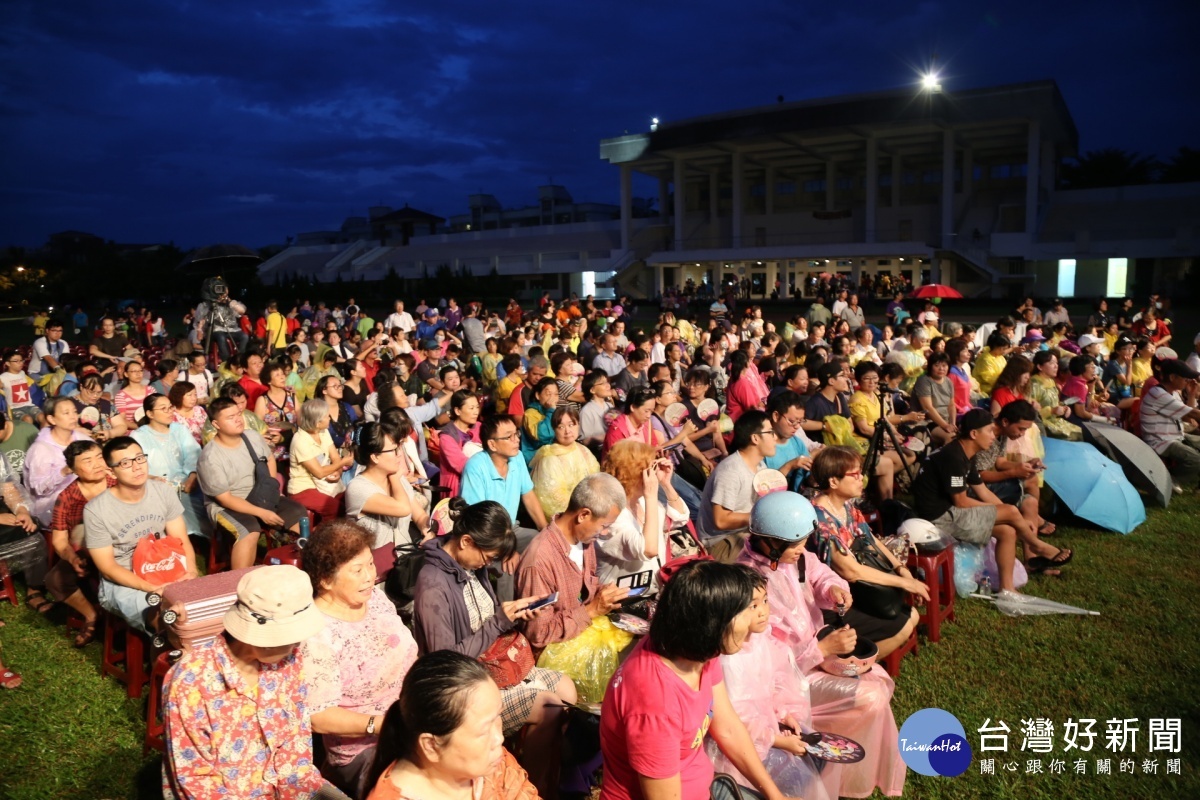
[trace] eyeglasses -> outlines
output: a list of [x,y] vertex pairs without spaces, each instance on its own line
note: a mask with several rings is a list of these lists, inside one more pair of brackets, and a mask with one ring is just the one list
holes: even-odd
[[401,448],[399,446],[391,448],[380,450],[379,452],[380,455],[394,453],[398,452]]
[[858,470],[845,473],[843,477],[846,478],[856,477],[861,478],[863,474],[861,470]]
[[519,432],[515,431],[507,436],[500,436],[492,437],[489,441],[510,441],[515,439],[519,437]]
[[148,456],[144,453],[135,457],[125,458],[115,463],[110,465],[113,468],[128,469],[135,464],[145,464],[148,460]]
[[767,429],[765,430],[760,430],[758,434],[765,436],[770,435],[768,436],[776,437],[777,435],[773,429]]

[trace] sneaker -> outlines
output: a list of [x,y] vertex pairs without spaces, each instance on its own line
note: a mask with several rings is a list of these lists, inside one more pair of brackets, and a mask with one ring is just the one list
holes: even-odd
[[1183,495],[1184,491],[1182,487],[1176,483],[1172,482],[1172,490],[1174,494],[1179,495]]

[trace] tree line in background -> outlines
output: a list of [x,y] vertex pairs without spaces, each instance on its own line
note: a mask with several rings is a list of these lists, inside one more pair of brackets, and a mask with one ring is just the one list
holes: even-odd
[[1066,160],[1061,164],[1060,177],[1064,189],[1087,189],[1153,183],[1169,183],[1200,182],[1200,150],[1181,146],[1179,151],[1165,161],[1146,155],[1117,148],[1109,148],[1087,152],[1073,159]]

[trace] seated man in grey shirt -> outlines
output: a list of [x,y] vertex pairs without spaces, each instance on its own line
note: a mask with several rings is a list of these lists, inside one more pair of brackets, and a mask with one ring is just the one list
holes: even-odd
[[254,565],[260,533],[266,528],[299,532],[299,522],[307,513],[303,505],[280,495],[277,484],[272,492],[270,482],[276,481],[277,469],[272,450],[257,431],[246,430],[243,416],[235,401],[222,397],[211,404],[209,414],[217,435],[202,449],[197,468],[199,483],[206,497],[209,515],[216,527],[213,535],[222,535],[221,530],[232,532],[237,540],[232,549],[230,560],[233,570]]
[[719,561],[731,563],[737,558],[746,540],[751,510],[758,496],[754,486],[754,475],[765,466],[762,461],[776,453],[776,434],[768,416],[764,411],[753,410],[744,413],[734,424],[732,448],[736,451],[724,459],[709,476],[702,494],[699,521],[699,532],[711,555]]
[[173,487],[161,480],[150,480],[147,458],[139,444],[130,437],[117,437],[106,443],[103,449],[103,458],[116,477],[117,485],[94,497],[84,508],[85,544],[100,575],[99,602],[103,608],[124,618],[128,624],[141,631],[149,631],[147,593],[161,591],[163,586],[144,580],[133,571],[133,555],[139,541],[147,535],[164,534],[178,540],[182,547],[187,579],[198,577],[194,553],[183,518],[183,508]]

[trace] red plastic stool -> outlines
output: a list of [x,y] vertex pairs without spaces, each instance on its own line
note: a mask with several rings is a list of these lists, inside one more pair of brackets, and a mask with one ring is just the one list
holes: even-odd
[[[103,653],[100,667],[102,676],[111,676],[126,686],[128,698],[139,698],[148,680],[145,662],[145,654],[149,644],[147,636],[141,632],[129,627],[125,620],[118,615],[105,611],[104,616],[105,628]],[[118,635],[124,639],[124,649],[118,649],[116,645]]]
[[942,621],[954,621],[956,593],[954,582],[954,544],[940,552],[932,554],[911,553],[908,560],[909,568],[918,567],[924,570],[926,585],[929,591],[930,599],[924,614],[920,615],[919,621],[927,626],[928,637],[931,642],[939,642]]
[[5,562],[0,561],[0,602],[7,598],[14,607],[19,605],[16,589],[11,575]]
[[181,654],[177,649],[172,651],[160,653],[153,663],[150,678],[150,688],[147,706],[146,723],[143,745],[143,758],[153,749],[161,753],[165,751],[165,722],[163,716],[164,679],[167,673]]
[[893,678],[899,677],[901,668],[901,662],[904,656],[910,652],[915,656],[919,654],[919,641],[915,628],[906,642],[891,653],[883,660],[883,665],[888,674]]

